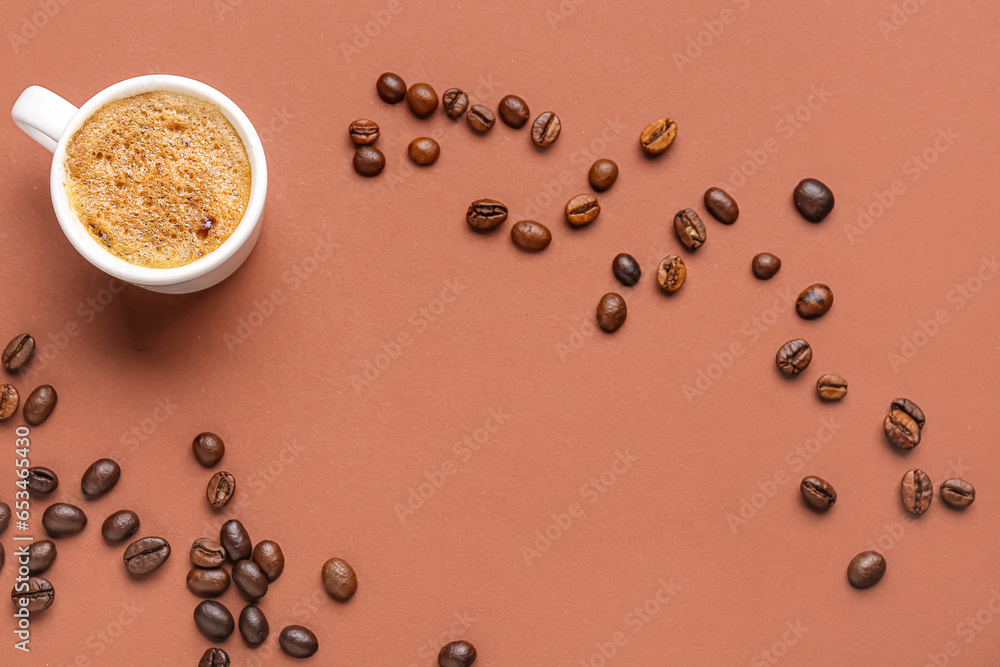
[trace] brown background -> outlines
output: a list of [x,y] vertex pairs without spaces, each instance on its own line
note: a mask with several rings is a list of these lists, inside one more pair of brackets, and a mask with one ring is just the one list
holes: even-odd
[[[53,499],[80,503],[91,517],[86,532],[58,543],[55,606],[32,620],[31,656],[13,650],[12,617],[1,623],[3,664],[194,664],[207,645],[190,620],[196,600],[184,587],[188,544],[239,515],[254,539],[275,538],[287,552],[288,567],[263,601],[273,638],[253,652],[235,635],[224,644],[237,665],[292,663],[276,650],[279,628],[298,621],[315,629],[322,646],[313,664],[429,666],[439,645],[460,636],[476,643],[480,665],[989,665],[1000,649],[996,377],[1000,374],[996,218],[999,9],[990,2],[601,2],[209,2],[136,3],[13,0],[5,5],[2,98],[8,107],[28,84],[43,84],[77,105],[116,80],[157,71],[195,77],[223,91],[242,107],[263,135],[271,179],[262,238],[242,271],[202,295],[167,297],[117,285],[78,257],[57,228],[48,194],[48,154],[8,122],[0,124],[1,338],[29,330],[42,346],[27,375],[13,379],[23,394],[44,381],[57,386],[61,401],[50,421],[31,431],[31,461],[56,469],[64,481],[51,499],[32,499],[30,534],[41,539],[41,511]],[[374,80],[385,69],[444,89],[457,85],[490,107],[509,91],[563,118],[563,135],[549,151],[535,151],[526,133],[500,125],[483,138],[438,113],[423,121],[376,98]],[[125,506],[140,513],[143,533],[166,536],[176,549],[168,564],[144,581],[132,581],[98,530],[105,516]],[[469,201],[486,195],[551,226],[556,240],[540,255],[521,254],[509,241],[509,225],[489,236],[473,235],[462,220]],[[903,516],[897,480],[915,466],[937,482],[957,473],[975,483],[980,497],[967,512],[952,511],[938,501],[916,522]],[[229,447],[223,466],[238,477],[238,505],[213,515],[202,495],[209,475],[189,454],[190,438],[206,428],[222,434]],[[593,227],[573,232],[561,221],[564,201],[586,188],[586,168],[598,155],[616,159],[622,172]],[[929,415],[922,445],[906,455],[890,448],[879,426],[891,399],[902,394],[916,400]],[[356,116],[377,120],[389,166],[378,180],[352,173],[346,126]],[[826,181],[837,193],[836,211],[820,226],[804,222],[790,204],[791,189],[806,175]],[[334,554],[355,564],[361,588],[349,605],[335,604],[320,589],[319,567]],[[84,503],[77,482],[87,464],[105,454],[118,457],[125,472],[114,493]],[[873,590],[854,591],[844,577],[851,556],[875,544],[884,552],[889,572]],[[804,376],[786,382],[773,367],[774,350],[798,335],[814,343],[815,360]],[[673,212],[688,205],[703,213],[710,239],[696,255],[683,252],[669,227]],[[799,320],[787,300],[816,280],[833,286],[837,305],[820,321]],[[679,122],[678,140],[660,159],[645,159],[636,145],[641,127],[664,114]],[[795,486],[808,473],[834,482],[841,500],[827,516],[806,510]],[[630,319],[613,337],[595,330],[592,309],[612,289],[628,299]],[[708,219],[699,198],[711,184],[730,188],[743,212],[732,228]],[[657,292],[654,265],[672,251],[689,262],[688,284],[672,299]],[[14,429],[21,417],[0,427],[0,499],[13,502]],[[409,165],[404,146],[419,134],[438,137],[443,156],[428,170]],[[635,254],[646,273],[634,289],[616,286],[609,262],[621,250]],[[820,404],[812,386],[825,371],[848,377],[851,394],[840,404]],[[750,276],[750,258],[764,249],[783,257],[783,270],[766,284]],[[1,537],[8,552],[0,589],[14,585],[13,526]],[[401,517],[412,491],[429,497]],[[223,599],[237,614],[243,604],[234,588]],[[476,453],[455,444],[478,437],[484,443]],[[859,207],[876,216],[858,227]]]

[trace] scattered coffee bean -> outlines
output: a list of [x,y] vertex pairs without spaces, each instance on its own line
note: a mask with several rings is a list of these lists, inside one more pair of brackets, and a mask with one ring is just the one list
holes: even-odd
[[241,522],[235,519],[232,519],[225,522],[222,527],[220,533],[220,542],[225,551],[228,558],[234,562],[250,558],[252,553],[252,542],[247,531]]
[[679,290],[686,280],[686,266],[682,259],[675,255],[669,255],[660,262],[657,272],[657,282],[662,291],[669,293],[673,293]]
[[796,312],[803,319],[809,320],[818,318],[826,314],[833,305],[834,297],[832,290],[825,284],[818,283],[811,285],[801,292],[796,301]]
[[2,354],[2,362],[4,367],[9,371],[15,371],[22,367],[29,360],[33,353],[35,346],[35,342],[32,336],[28,334],[20,334],[12,339],[5,348]]
[[427,117],[437,108],[439,101],[438,96],[433,87],[426,83],[417,83],[410,86],[406,93],[406,98],[409,108],[417,115],[421,117]]
[[901,495],[904,508],[912,514],[919,515],[927,511],[931,503],[933,495],[933,485],[928,475],[920,469],[914,469],[905,473],[901,482]]
[[2,534],[8,527],[11,516],[11,510],[8,504],[5,502],[0,501],[0,534]]
[[47,467],[39,466],[28,467],[28,475],[26,482],[29,489],[40,494],[48,494],[54,491],[58,487],[59,481],[55,472]]
[[678,238],[687,249],[692,251],[696,250],[703,245],[706,239],[706,228],[697,213],[689,208],[676,212],[674,219],[674,229]]
[[675,138],[677,133],[677,124],[673,121],[667,118],[661,118],[651,123],[644,128],[640,135],[640,144],[645,152],[652,155],[660,154],[664,151],[671,145]]
[[609,159],[598,159],[592,165],[588,173],[588,179],[589,183],[594,190],[598,192],[602,192],[606,191],[612,187],[616,181],[619,173],[618,165],[613,161]]
[[24,402],[22,410],[23,417],[28,424],[32,426],[38,426],[47,420],[56,406],[57,400],[57,393],[51,385],[41,385],[32,391]]
[[379,137],[380,130],[378,124],[373,121],[366,119],[357,119],[350,124],[349,129],[349,135],[352,141],[357,145],[366,145],[374,143]]
[[561,122],[558,116],[552,112],[547,111],[539,115],[532,125],[530,133],[532,142],[539,147],[547,147],[553,144],[558,138],[561,131]]
[[378,149],[372,146],[361,146],[355,152],[353,159],[353,165],[356,172],[361,175],[367,177],[374,177],[380,174],[385,166],[385,158],[382,152]]
[[248,604],[242,611],[239,618],[239,631],[244,640],[249,646],[254,647],[258,646],[266,640],[269,634],[269,624],[263,611],[257,606],[253,604]]
[[279,644],[284,653],[294,658],[306,658],[310,657],[316,653],[319,646],[318,641],[314,633],[303,626],[297,625],[291,625],[284,628],[279,635]]
[[816,387],[818,395],[824,400],[831,401],[841,400],[846,394],[848,389],[847,382],[843,377],[833,374],[827,374],[822,376],[818,379]]
[[737,202],[723,189],[716,187],[711,187],[704,193],[704,201],[706,208],[715,219],[724,224],[731,225],[738,219],[739,213],[739,208]]
[[912,418],[920,429],[924,428],[925,422],[925,416],[920,407],[910,400],[905,398],[897,398],[892,401],[890,405],[890,410],[900,410],[904,412]]
[[262,570],[249,558],[235,562],[232,572],[232,578],[237,587],[249,600],[254,601],[265,596],[268,589],[268,581]]
[[101,533],[104,539],[109,543],[119,543],[129,538],[137,531],[140,526],[140,521],[138,516],[134,511],[128,510],[119,510],[106,518],[102,525]]
[[626,303],[623,297],[615,293],[607,293],[601,299],[596,310],[597,320],[600,328],[607,333],[613,333],[619,329],[625,321],[627,316],[627,308]]
[[633,286],[638,282],[641,276],[641,268],[635,258],[629,254],[625,253],[619,253],[614,259],[612,265],[613,274],[620,283],[626,286]]
[[467,123],[473,130],[479,133],[487,133],[494,125],[496,120],[496,116],[488,107],[476,104],[469,109],[467,116]]
[[26,583],[22,581],[16,583],[11,593],[11,597],[17,609],[27,608],[28,612],[35,613],[40,612],[50,607],[54,600],[55,595],[53,586],[48,580],[41,577],[30,577]]
[[411,141],[408,147],[408,154],[411,161],[420,166],[428,166],[435,163],[440,154],[440,146],[434,139],[427,137],[418,137]]
[[469,103],[469,98],[465,92],[456,88],[452,88],[445,91],[442,96],[443,107],[448,117],[452,119],[458,118],[467,110]]
[[970,505],[974,502],[975,496],[975,490],[972,484],[962,479],[954,478],[942,483],[940,487],[940,494],[943,500],[950,505],[957,507],[965,507]]
[[131,574],[140,575],[148,574],[163,565],[170,556],[171,550],[169,543],[165,539],[158,537],[145,537],[131,543],[124,552],[123,558],[126,568]]
[[826,512],[835,504],[837,497],[834,487],[828,482],[816,476],[808,476],[802,479],[800,486],[800,491],[803,498],[810,507],[820,512]]
[[54,563],[57,557],[57,549],[55,543],[50,540],[33,541],[28,547],[28,559],[27,566],[29,574],[34,575],[39,575],[47,571]]
[[594,195],[588,194],[579,194],[570,199],[565,206],[565,215],[568,222],[575,227],[579,227],[584,226],[594,221],[599,216],[601,209],[598,199]]
[[469,667],[474,663],[477,657],[477,652],[474,646],[466,640],[459,640],[450,642],[442,647],[438,655],[438,662],[440,667]]
[[834,207],[834,196],[831,190],[823,183],[815,179],[808,178],[801,181],[796,187],[793,193],[793,200],[796,208],[802,216],[809,222],[818,223],[825,219]]
[[236,487],[235,477],[230,473],[226,471],[218,471],[209,480],[206,490],[206,496],[209,503],[214,509],[222,508],[230,502],[234,495]]
[[47,507],[43,513],[42,520],[43,527],[49,537],[58,538],[76,535],[83,531],[87,524],[87,518],[82,509],[67,503],[58,502]]
[[885,419],[883,424],[884,432],[891,443],[905,450],[913,449],[920,443],[921,435],[921,430],[917,421],[904,411],[899,409],[892,409]]
[[850,584],[856,588],[862,589],[870,587],[878,583],[884,575],[886,567],[886,562],[882,554],[875,551],[865,551],[856,555],[849,564],[847,572]]
[[114,488],[120,479],[121,471],[119,464],[114,460],[107,458],[101,458],[90,465],[84,473],[81,482],[81,487],[84,497],[90,500],[101,497]]
[[206,650],[198,664],[198,667],[231,667],[231,663],[230,658],[226,652],[220,648],[213,647]]
[[228,588],[230,584],[230,574],[223,568],[213,568],[209,569],[195,568],[189,571],[186,578],[186,583],[190,592],[195,595],[208,598],[222,595]]
[[356,573],[348,562],[340,558],[334,557],[325,562],[322,569],[322,578],[325,589],[334,599],[340,602],[346,602],[351,599],[357,590],[358,584]]
[[781,260],[776,256],[770,253],[758,253],[753,259],[752,264],[752,271],[755,277],[761,280],[767,280],[773,277],[779,270],[781,266]]
[[506,205],[498,201],[484,198],[472,202],[467,211],[466,220],[468,225],[477,231],[488,231],[494,229],[505,221],[508,215],[508,210]]
[[498,107],[498,111],[500,116],[504,123],[513,128],[518,129],[524,126],[530,118],[530,111],[528,106],[524,99],[516,95],[507,95],[501,99]]
[[0,384],[0,422],[5,422],[15,415],[19,406],[20,401],[19,394],[15,386],[10,384]]
[[221,566],[224,562],[226,558],[226,553],[224,548],[218,543],[208,538],[199,538],[194,541],[190,550],[190,560],[195,566],[205,568],[215,568]]
[[529,220],[522,220],[513,225],[511,233],[511,237],[514,244],[520,249],[531,252],[538,252],[544,250],[550,243],[552,239],[551,232],[543,224]]
[[795,339],[787,342],[779,349],[776,355],[776,365],[782,373],[791,376],[797,375],[808,367],[812,358],[812,350],[810,345],[803,339]]
[[225,451],[225,446],[221,437],[211,432],[203,432],[194,438],[192,445],[193,452],[196,459],[203,467],[211,467],[215,465],[223,458]]
[[254,548],[252,554],[252,560],[261,570],[269,583],[273,583],[282,573],[285,565],[285,559],[281,547],[277,542],[270,540],[261,540]]
[[399,75],[392,72],[384,72],[378,79],[376,85],[378,95],[384,101],[391,104],[396,104],[402,101],[406,95],[407,87],[403,79]]
[[194,620],[197,627],[208,639],[215,641],[223,641],[231,635],[235,628],[235,620],[226,606],[214,600],[204,600],[197,605],[194,611]]

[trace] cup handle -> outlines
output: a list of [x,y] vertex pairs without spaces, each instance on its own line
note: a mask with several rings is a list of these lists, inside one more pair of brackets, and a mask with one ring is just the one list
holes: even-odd
[[16,125],[28,135],[51,152],[55,151],[57,144],[69,122],[79,109],[63,98],[43,87],[33,85],[24,90],[12,107],[11,116]]

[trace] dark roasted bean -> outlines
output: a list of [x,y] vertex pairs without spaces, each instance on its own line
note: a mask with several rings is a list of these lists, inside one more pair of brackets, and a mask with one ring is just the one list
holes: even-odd
[[791,376],[797,375],[808,367],[812,358],[812,350],[810,345],[803,339],[795,339],[787,342],[779,349],[776,355],[776,364],[782,373]]
[[39,466],[28,467],[27,487],[38,494],[48,494],[54,491],[58,487],[59,481],[55,472],[47,467]]
[[353,159],[353,165],[356,172],[361,175],[367,177],[373,177],[379,175],[385,167],[385,158],[382,152],[378,149],[372,146],[361,146],[355,152]]
[[43,527],[49,537],[58,538],[72,536],[81,532],[87,526],[87,518],[82,509],[67,503],[58,502],[47,507],[43,513],[42,520]]
[[452,88],[445,91],[442,96],[442,101],[443,107],[448,117],[454,119],[458,118],[467,110],[469,103],[469,98],[465,92],[456,88]]
[[208,568],[213,568],[221,566],[224,562],[226,558],[226,553],[224,548],[216,542],[208,538],[199,538],[194,541],[189,553],[191,562],[197,567]]
[[159,568],[169,557],[171,550],[169,543],[165,539],[158,537],[146,537],[135,541],[128,546],[122,556],[127,570],[131,573],[137,575],[147,574]]
[[438,661],[439,667],[469,667],[474,663],[477,657],[477,653],[476,649],[470,642],[463,640],[449,642],[441,648],[438,655]]
[[322,581],[327,592],[336,600],[340,602],[345,602],[351,599],[357,590],[358,584],[356,573],[348,562],[340,558],[335,557],[330,559],[322,566]]
[[469,109],[467,116],[467,123],[473,130],[479,133],[487,133],[494,125],[496,120],[496,116],[488,107],[476,104]]
[[818,318],[827,313],[832,306],[834,301],[834,296],[832,291],[826,284],[816,283],[808,287],[801,292],[796,301],[796,312],[801,318],[810,320]]
[[270,584],[280,576],[283,571],[285,563],[285,558],[279,544],[272,540],[261,540],[254,548],[252,554],[252,561],[261,569]]
[[30,577],[27,582],[19,581],[12,590],[11,597],[17,609],[25,608],[32,613],[38,613],[50,607],[54,600],[55,595],[53,586],[48,580],[41,577]]
[[223,594],[228,588],[230,584],[230,574],[222,567],[206,569],[202,568],[194,568],[189,571],[186,578],[186,584],[190,592],[201,597],[216,597]]
[[411,141],[408,147],[408,155],[412,162],[420,166],[428,166],[436,162],[440,154],[440,147],[437,141],[428,137],[418,137]]
[[601,299],[597,307],[596,314],[599,326],[605,333],[613,333],[619,329],[625,321],[627,316],[627,308],[626,303],[623,297],[615,293],[607,293]]
[[972,484],[962,479],[954,478],[942,483],[940,487],[940,494],[943,500],[950,505],[957,507],[965,507],[972,504],[975,498],[975,490]]
[[616,181],[619,173],[618,165],[613,160],[601,158],[595,161],[590,168],[588,175],[588,179],[589,183],[594,190],[598,192],[602,192],[606,191],[612,187]]
[[808,178],[801,181],[796,187],[793,193],[793,201],[797,210],[808,222],[818,223],[827,217],[834,207],[834,196],[831,190],[823,183],[815,179]]
[[626,286],[633,286],[638,282],[641,276],[641,269],[634,257],[626,253],[619,253],[614,259],[612,265],[613,274],[620,283]]
[[25,420],[30,426],[38,426],[48,419],[55,407],[58,399],[56,392],[51,385],[41,385],[32,391],[23,403],[22,413]]
[[466,220],[468,225],[477,231],[488,231],[494,229],[505,221],[508,215],[507,206],[501,202],[490,199],[480,199],[471,203],[467,211]]
[[396,104],[402,101],[406,97],[407,87],[403,79],[399,75],[392,72],[384,72],[378,79],[376,85],[378,95],[384,101],[391,104]]
[[881,580],[886,570],[886,562],[883,556],[875,551],[865,551],[856,555],[849,564],[847,572],[850,584],[856,588],[863,589],[873,586]]
[[921,408],[912,401],[905,398],[898,398],[891,401],[890,410],[900,410],[904,412],[912,418],[920,429],[924,428],[925,422],[925,416]]
[[253,544],[247,531],[241,522],[235,519],[232,519],[225,522],[222,527],[220,533],[220,542],[225,551],[228,558],[234,562],[250,558]]
[[221,437],[211,432],[203,432],[194,438],[192,445],[193,452],[196,459],[203,467],[211,467],[215,465],[223,458],[225,451],[225,445]]
[[504,123],[513,128],[518,129],[524,126],[530,118],[530,111],[528,106],[524,99],[516,95],[506,95],[500,102],[498,106],[498,111],[500,116]]
[[781,266],[781,260],[776,256],[770,253],[758,253],[753,259],[751,268],[755,277],[761,280],[767,280],[773,277],[779,270]]
[[266,577],[259,567],[251,559],[245,559],[239,561],[234,564],[232,574],[233,581],[239,589],[249,600],[254,601],[265,596],[268,589],[268,581]]
[[279,635],[279,645],[284,653],[294,658],[306,658],[310,657],[316,653],[319,646],[318,641],[314,633],[304,626],[296,625],[291,625],[284,628]]
[[258,646],[266,640],[269,634],[269,624],[263,611],[257,606],[253,604],[248,604],[242,611],[239,618],[239,631],[244,640],[249,646],[254,647]]
[[117,462],[108,458],[102,458],[91,464],[84,473],[81,482],[81,488],[85,498],[94,499],[101,497],[115,487],[120,478],[121,470]]
[[357,119],[350,124],[349,129],[349,135],[352,141],[357,145],[366,145],[374,143],[379,137],[380,130],[378,124],[373,121],[366,119]]
[[235,620],[226,606],[214,600],[205,600],[198,604],[194,611],[194,621],[199,630],[209,639],[215,641],[223,641],[231,635],[235,628]]
[[138,516],[134,511],[128,510],[120,510],[108,516],[102,525],[102,535],[105,540],[110,543],[119,543],[129,538],[137,531],[140,526],[140,521]]
[[810,507],[820,512],[825,512],[831,508],[835,503],[837,499],[837,495],[833,486],[828,482],[816,476],[808,476],[802,479],[800,486],[800,492],[803,498]]
[[917,421],[904,411],[899,409],[892,409],[883,422],[884,432],[891,443],[905,450],[913,449],[920,443],[921,435],[921,430]]
[[644,151],[649,154],[654,155],[659,154],[666,150],[673,142],[677,133],[677,124],[673,121],[667,118],[661,118],[651,123],[644,128],[640,135],[640,143]]
[[537,146],[542,147],[547,147],[553,144],[559,137],[561,130],[561,122],[558,116],[552,112],[547,111],[539,115],[532,125],[530,134],[532,142]]
[[717,187],[711,187],[704,193],[704,201],[706,208],[715,219],[724,224],[732,224],[738,219],[739,213],[739,208],[736,200],[724,190]]
[[9,371],[15,371],[22,367],[32,356],[35,346],[35,342],[32,336],[28,334],[20,334],[12,339],[5,348],[2,354],[2,362],[4,367]]
[[511,237],[514,244],[521,249],[530,252],[538,252],[543,250],[548,246],[552,239],[551,232],[543,224],[529,220],[523,220],[516,223],[512,226]]
[[54,563],[57,557],[57,549],[55,543],[50,540],[33,541],[28,547],[28,561],[27,566],[29,574],[34,575],[39,575],[47,571]]
[[206,650],[198,664],[198,667],[231,667],[231,663],[229,655],[222,648],[213,647]]
[[412,111],[417,115],[421,117],[427,117],[437,108],[439,101],[438,96],[433,87],[426,83],[417,83],[410,86],[406,93],[407,104]]

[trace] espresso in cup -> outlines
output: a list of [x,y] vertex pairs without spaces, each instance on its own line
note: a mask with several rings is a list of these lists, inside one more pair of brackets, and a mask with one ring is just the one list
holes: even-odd
[[66,188],[70,207],[94,239],[114,255],[134,265],[153,268],[169,268],[187,265],[219,247],[234,232],[248,206],[252,174],[247,152],[236,131],[219,108],[212,103],[180,93],[153,91],[111,101],[92,114],[66,143]]

